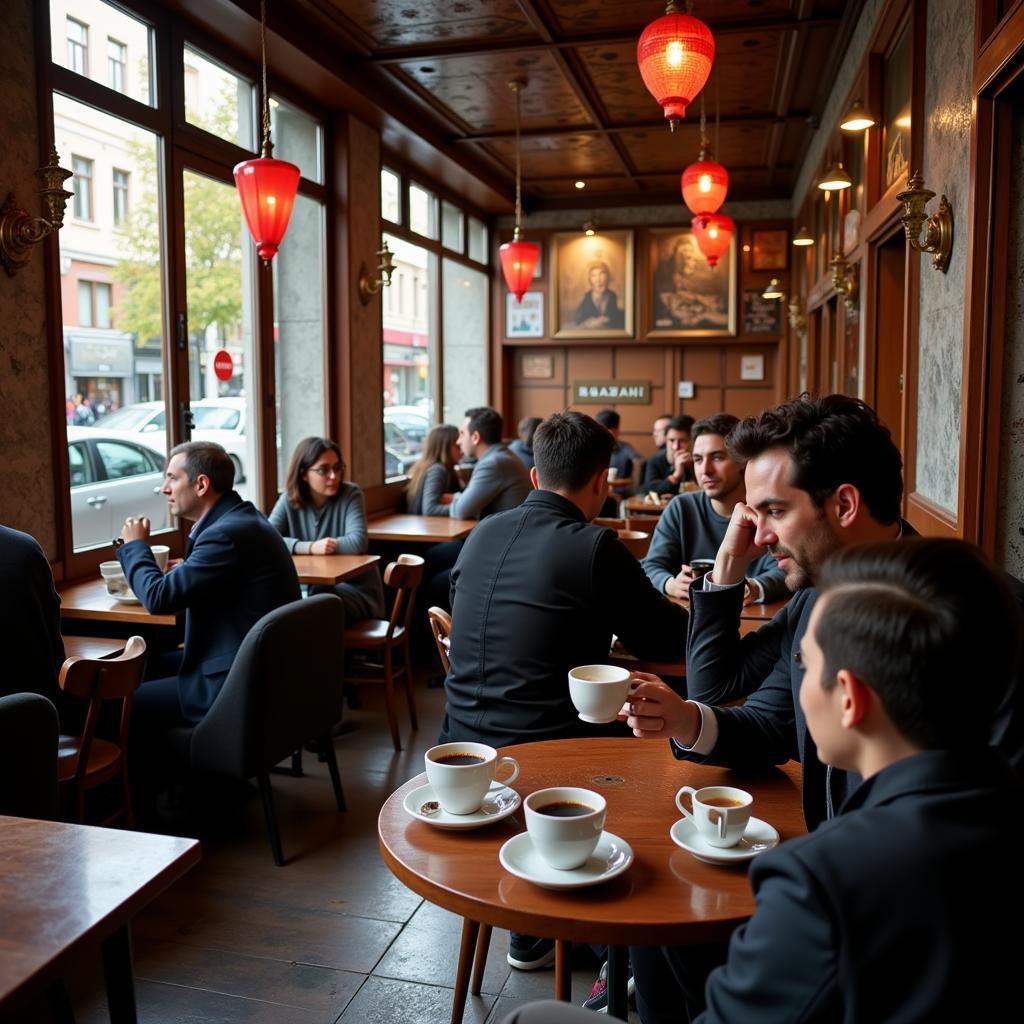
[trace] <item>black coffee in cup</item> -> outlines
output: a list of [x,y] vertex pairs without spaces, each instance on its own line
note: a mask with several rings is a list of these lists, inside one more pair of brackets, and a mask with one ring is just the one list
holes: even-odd
[[693,559],[690,563],[691,569],[695,578],[701,578],[713,569],[715,562],[711,559]]
[[476,765],[484,763],[485,758],[474,754],[466,753],[452,753],[435,757],[433,760],[438,764],[453,766],[457,766]]
[[573,801],[556,801],[536,808],[537,813],[555,817],[571,817],[594,813],[595,808]]

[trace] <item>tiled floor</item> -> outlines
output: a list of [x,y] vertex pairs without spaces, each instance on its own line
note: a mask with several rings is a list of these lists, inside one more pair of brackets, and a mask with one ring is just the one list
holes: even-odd
[[[421,900],[390,875],[377,850],[376,819],[381,802],[399,785],[421,771],[423,751],[435,742],[443,707],[443,691],[416,687],[421,730],[405,734],[407,749],[394,754],[376,690],[366,691],[366,708],[346,715],[360,727],[337,738],[337,750],[349,811],[337,813],[326,769],[307,753],[305,778],[272,777],[287,866],[273,866],[255,786],[201,828],[203,862],[136,919],[134,930],[139,1011],[142,1022],[251,1022],[255,1024],[402,1024],[406,1022],[448,1022],[462,920]],[[519,1002],[553,995],[553,970],[519,973],[506,965],[507,933],[495,931],[481,997],[471,998],[463,1020],[481,1024],[498,1020]],[[107,1021],[98,963],[84,965],[73,986],[79,1022]],[[586,951],[573,977],[574,1000],[583,1001],[596,972]]]

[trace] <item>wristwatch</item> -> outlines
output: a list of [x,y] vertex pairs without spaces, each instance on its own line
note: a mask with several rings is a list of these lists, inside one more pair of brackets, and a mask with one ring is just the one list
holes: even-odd
[[125,540],[119,536],[112,539],[112,545],[115,552],[119,550],[125,543]]

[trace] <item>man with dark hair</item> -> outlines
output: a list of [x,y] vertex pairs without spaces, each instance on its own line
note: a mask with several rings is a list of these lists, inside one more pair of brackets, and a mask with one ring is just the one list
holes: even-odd
[[[539,426],[534,437],[535,468],[530,472],[536,488],[518,508],[483,519],[470,535],[452,573],[452,625],[450,667],[446,682],[447,703],[440,741],[479,741],[493,746],[622,730],[620,726],[589,726],[580,721],[568,693],[567,672],[575,666],[606,662],[614,632],[636,657],[669,660],[682,657],[687,613],[654,591],[636,560],[612,531],[590,524],[605,499],[608,462],[614,440],[592,417],[571,411],[552,415]],[[509,963],[523,970],[546,965],[553,956],[553,943],[539,948],[514,942]]]
[[132,591],[150,613],[162,614],[185,611],[184,649],[160,663],[151,661],[146,674],[161,676],[143,684],[133,702],[133,733],[143,748],[142,738],[181,724],[199,722],[216,699],[247,631],[267,612],[301,597],[295,565],[279,533],[254,506],[233,491],[234,471],[232,460],[220,444],[195,441],[176,446],[169,454],[163,488],[171,513],[193,523],[183,561],[165,574],[159,569],[149,545],[149,519],[129,517],[114,545]]
[[643,493],[653,491],[659,494],[677,494],[682,485],[695,479],[691,450],[691,433],[695,418],[688,415],[680,415],[670,419],[665,432],[665,452],[655,452],[646,462],[640,488]]
[[532,443],[536,429],[542,421],[540,417],[531,416],[522,418],[519,422],[517,429],[519,436],[508,445],[509,450],[519,458],[528,470],[533,468],[534,463]]
[[458,442],[464,456],[477,459],[469,483],[463,492],[442,495],[441,502],[449,506],[449,514],[454,518],[480,518],[518,506],[532,489],[527,468],[502,442],[502,420],[497,411],[489,407],[476,407],[467,410],[459,434]]
[[[690,564],[692,559],[714,559],[726,532],[734,507],[745,497],[743,464],[732,458],[726,446],[726,438],[739,421],[735,416],[722,413],[699,420],[692,429],[694,467],[701,490],[673,497],[660,517],[647,554],[642,564],[653,586],[671,597],[686,598],[695,576]],[[771,555],[764,553],[752,563],[746,583],[745,603],[771,601],[788,595],[782,572],[778,570]]]
[[598,412],[595,417],[596,421],[607,429],[615,441],[609,468],[616,470],[616,479],[612,483],[617,495],[624,496],[633,492],[630,484],[632,480],[635,462],[640,456],[629,443],[620,440],[621,417],[619,413],[612,409],[605,409]]

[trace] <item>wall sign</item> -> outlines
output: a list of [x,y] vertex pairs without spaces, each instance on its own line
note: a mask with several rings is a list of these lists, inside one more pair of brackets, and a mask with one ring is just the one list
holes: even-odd
[[651,389],[649,381],[626,380],[590,380],[586,381],[573,381],[572,404],[651,404]]
[[743,294],[743,334],[754,334],[777,335],[781,333],[781,300],[770,299],[764,299],[760,291],[756,290],[745,290]]

